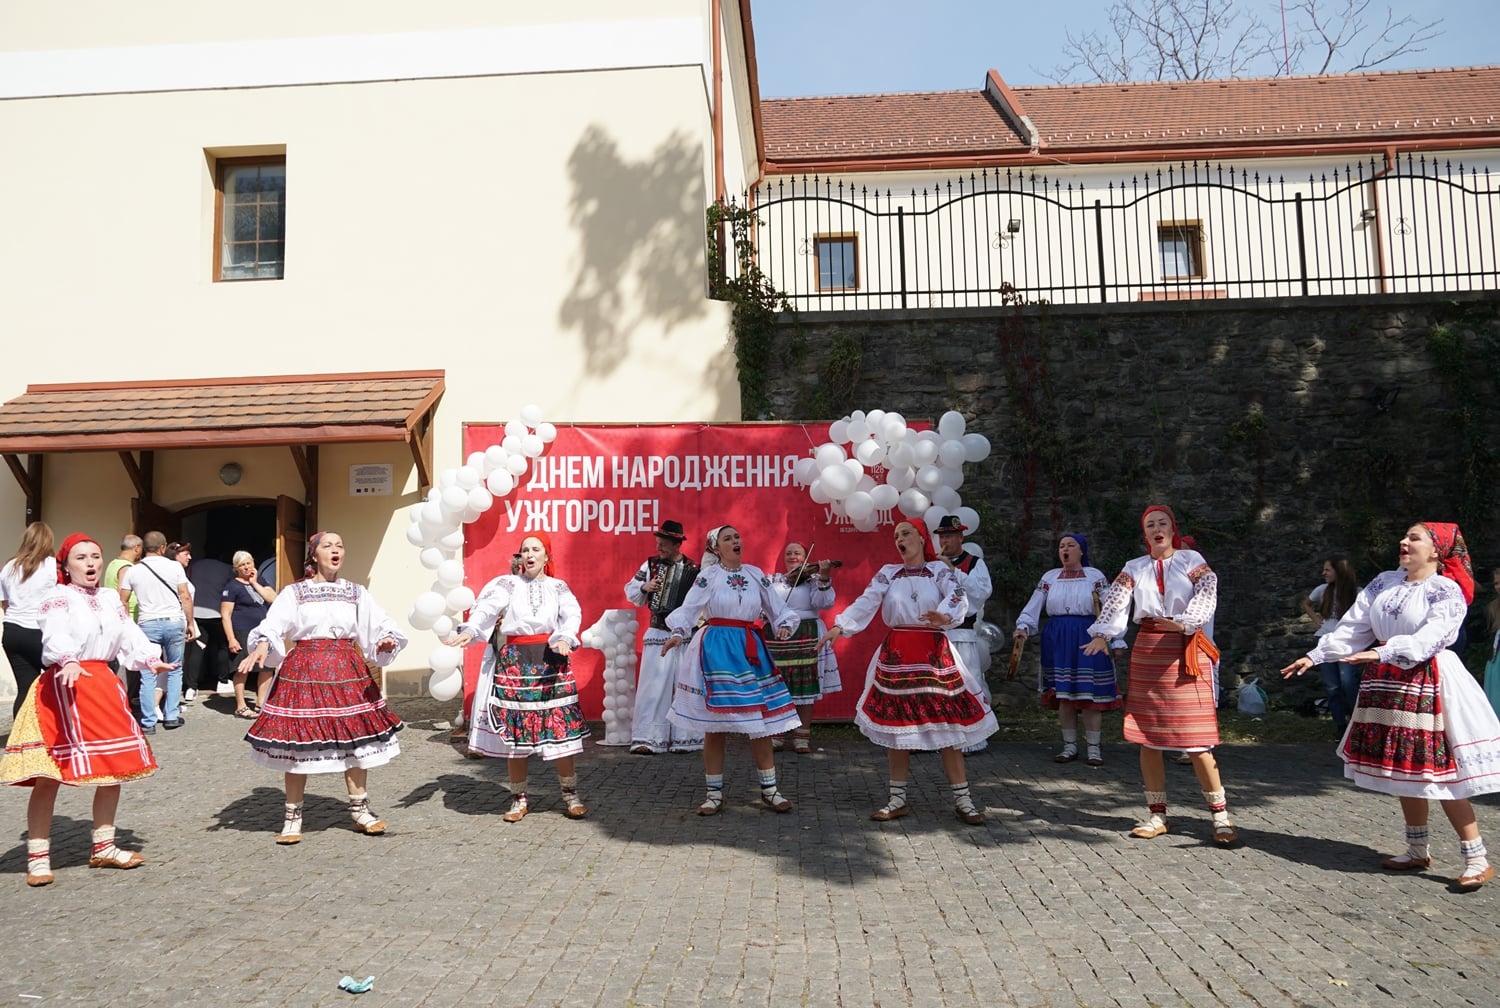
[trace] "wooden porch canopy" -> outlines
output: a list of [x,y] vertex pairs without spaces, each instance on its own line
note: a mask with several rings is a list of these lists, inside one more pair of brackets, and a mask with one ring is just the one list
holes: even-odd
[[0,452],[26,496],[28,522],[41,516],[42,458],[52,453],[117,452],[142,500],[152,501],[153,452],[167,449],[286,446],[295,460],[309,502],[316,499],[318,446],[328,443],[407,442],[423,489],[432,483],[432,419],[445,388],[443,370],[433,370],[44,385],[29,385],[25,394],[0,405]]

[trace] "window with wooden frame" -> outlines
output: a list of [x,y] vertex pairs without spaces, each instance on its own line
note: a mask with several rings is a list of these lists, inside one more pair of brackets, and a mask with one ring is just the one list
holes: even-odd
[[859,289],[858,258],[858,237],[855,233],[819,234],[813,239],[818,269],[818,290],[827,292],[852,291]]
[[284,155],[219,159],[215,166],[215,233],[213,274],[216,281],[282,278],[284,274],[286,181],[286,160]]
[[1201,220],[1170,220],[1158,222],[1157,229],[1159,257],[1163,279],[1197,279],[1205,276],[1203,254],[1203,228]]

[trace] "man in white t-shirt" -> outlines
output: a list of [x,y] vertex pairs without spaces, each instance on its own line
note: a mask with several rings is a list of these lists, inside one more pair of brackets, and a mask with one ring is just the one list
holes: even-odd
[[137,602],[140,627],[147,638],[162,647],[162,659],[175,667],[157,676],[142,674],[139,692],[142,731],[147,735],[155,734],[157,717],[157,678],[165,677],[161,716],[163,726],[169,730],[180,727],[185,723],[181,716],[182,670],[185,643],[196,636],[193,626],[192,599],[185,570],[179,562],[166,556],[167,540],[161,532],[147,532],[143,542],[145,556],[122,574],[119,591],[128,608],[132,595]]

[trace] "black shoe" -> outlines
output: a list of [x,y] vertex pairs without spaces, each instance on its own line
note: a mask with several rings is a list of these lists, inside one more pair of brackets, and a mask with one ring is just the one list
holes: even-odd
[[156,728],[154,725],[148,727],[144,726],[140,728],[141,733],[148,736],[156,734]]
[[179,717],[178,719],[174,720],[163,721],[162,724],[166,729],[171,730],[185,726],[185,720]]

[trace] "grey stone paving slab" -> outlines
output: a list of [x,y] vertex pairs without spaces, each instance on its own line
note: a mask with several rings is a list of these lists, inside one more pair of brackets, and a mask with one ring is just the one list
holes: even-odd
[[[799,804],[791,816],[762,810],[744,744],[730,742],[723,815],[700,819],[701,765],[696,755],[642,757],[591,745],[578,772],[592,815],[580,823],[564,818],[552,769],[532,763],[533,814],[514,826],[499,821],[507,798],[501,764],[461,759],[446,743],[445,704],[396,701],[408,723],[400,759],[371,774],[372,805],[391,825],[387,836],[369,839],[350,830],[337,777],[310,781],[304,843],[284,849],[271,842],[280,820],[280,782],[248,763],[241,722],[218,700],[189,708],[187,728],[153,739],[163,770],[124,790],[119,839],[149,859],[133,873],[88,870],[88,792],[65,790],[53,836],[57,884],[35,892],[24,887],[24,790],[0,792],[0,898],[11,944],[0,972],[0,1005],[453,1006],[590,1005],[1033,1006],[1037,1007],[1495,1005],[1500,994],[1500,888],[1458,895],[1446,883],[1459,867],[1456,842],[1434,809],[1434,869],[1409,876],[1381,873],[1374,862],[1400,842],[1396,802],[1346,785],[1330,746],[1224,746],[1219,759],[1245,844],[1219,851],[1188,768],[1170,768],[1171,833],[1150,843],[1126,838],[1141,801],[1134,750],[1110,746],[1105,768],[1052,764],[1050,744],[997,743],[969,760],[971,782],[990,819],[975,829],[954,820],[936,757],[915,757],[910,818],[880,825],[866,817],[885,798],[884,754],[860,741],[824,741],[812,756],[779,755],[783,790]],[[336,988],[341,975],[376,976],[374,991],[355,999]],[[1500,803],[1484,798],[1479,819],[1500,850]]]

